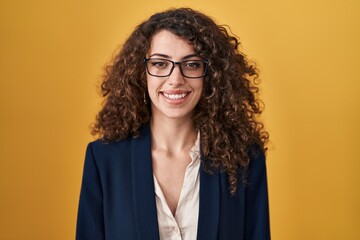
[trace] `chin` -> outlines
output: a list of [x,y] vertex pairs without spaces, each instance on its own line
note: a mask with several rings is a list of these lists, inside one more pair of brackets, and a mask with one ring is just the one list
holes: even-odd
[[170,119],[182,119],[191,118],[192,116],[192,114],[190,113],[164,113],[165,116]]
[[157,111],[153,111],[153,115],[155,115],[162,116],[166,118],[175,120],[178,119],[184,119],[184,120],[192,117],[193,113],[192,111],[188,111],[185,109],[163,109],[163,111],[162,111],[158,109]]

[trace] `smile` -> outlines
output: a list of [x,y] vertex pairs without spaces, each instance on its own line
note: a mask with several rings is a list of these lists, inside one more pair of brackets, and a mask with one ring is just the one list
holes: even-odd
[[188,93],[172,94],[167,93],[163,93],[163,95],[167,98],[171,100],[177,100],[185,98],[188,94]]

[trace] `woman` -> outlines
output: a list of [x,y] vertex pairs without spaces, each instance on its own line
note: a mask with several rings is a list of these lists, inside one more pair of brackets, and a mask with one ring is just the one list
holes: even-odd
[[268,135],[263,129],[263,125],[256,118],[261,112],[256,88],[257,71],[237,49],[239,43],[235,37],[229,35],[225,28],[215,24],[212,19],[197,11],[181,8],[155,14],[136,28],[106,71],[102,86],[105,102],[97,117],[92,133],[101,139],[90,143],[87,149],[77,222],[77,239],[182,239],[186,240],[201,239],[270,239],[265,159],[264,155]]

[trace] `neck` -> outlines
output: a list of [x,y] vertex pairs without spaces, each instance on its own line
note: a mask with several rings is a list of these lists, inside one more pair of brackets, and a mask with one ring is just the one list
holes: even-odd
[[176,119],[162,118],[156,118],[152,117],[150,121],[151,132],[152,138],[152,148],[164,150],[170,152],[177,152],[186,149],[190,149],[193,145],[195,141],[197,136],[197,132],[194,127],[192,120],[190,118],[186,121]]

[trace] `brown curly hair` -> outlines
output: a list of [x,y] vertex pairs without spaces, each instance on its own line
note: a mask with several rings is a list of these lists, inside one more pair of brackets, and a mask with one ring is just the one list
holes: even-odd
[[[179,8],[157,13],[136,27],[119,52],[114,58],[111,64],[107,66],[101,87],[103,95],[105,98],[103,106],[92,129],[92,134],[101,138],[106,141],[120,140],[130,136],[135,137],[139,136],[141,126],[149,121],[151,114],[149,107],[144,102],[144,95],[148,100],[144,58],[149,49],[152,36],[161,30],[167,30],[191,42],[197,55],[208,61],[208,70],[204,79],[204,87],[201,98],[195,109],[195,113],[193,117],[195,128],[200,131],[202,156],[207,160],[204,164],[206,169],[211,172],[216,169],[227,171],[231,193],[235,194],[237,187],[239,169],[245,173],[249,162],[249,151],[256,145],[262,152],[266,151],[266,144],[269,137],[258,117],[261,113],[261,102],[258,97],[259,88],[255,85],[259,84],[257,67],[251,64],[244,54],[238,50],[239,42],[235,36],[230,35],[224,26],[217,25],[211,18],[197,11],[187,8]],[[242,180],[246,183],[246,173],[242,175]]]

